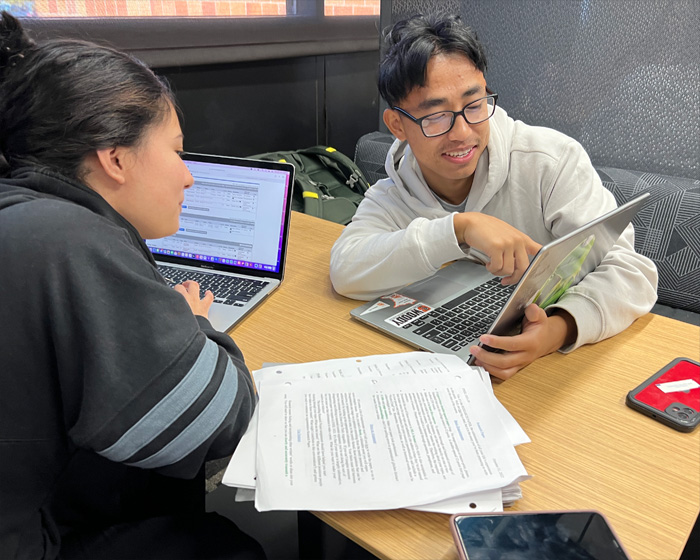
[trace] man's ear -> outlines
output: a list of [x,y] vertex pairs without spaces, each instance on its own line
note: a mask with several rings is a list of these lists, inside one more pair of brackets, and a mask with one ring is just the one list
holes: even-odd
[[118,147],[102,149],[96,151],[97,160],[104,173],[119,184],[124,184],[126,180],[126,162],[128,155],[128,148],[118,146]]
[[386,108],[383,113],[383,120],[387,127],[394,136],[401,141],[405,141],[406,137],[403,127],[403,123],[398,112],[392,109]]

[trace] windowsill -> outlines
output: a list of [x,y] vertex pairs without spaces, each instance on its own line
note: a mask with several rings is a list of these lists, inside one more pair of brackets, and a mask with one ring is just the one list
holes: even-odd
[[112,19],[90,18],[23,19],[23,24],[35,39],[62,38],[84,39],[107,44],[128,52],[139,58],[152,67],[164,67],[262,60],[377,50],[379,46],[379,18],[375,16],[349,17],[320,17],[288,17],[246,18],[134,18]]

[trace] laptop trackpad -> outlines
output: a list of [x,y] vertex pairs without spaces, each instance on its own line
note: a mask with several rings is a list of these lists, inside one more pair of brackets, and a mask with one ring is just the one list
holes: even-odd
[[441,304],[446,300],[454,299],[455,295],[464,290],[464,285],[443,278],[439,276],[434,276],[427,279],[412,284],[401,290],[402,295],[415,299],[419,302],[427,304],[431,306],[437,306]]

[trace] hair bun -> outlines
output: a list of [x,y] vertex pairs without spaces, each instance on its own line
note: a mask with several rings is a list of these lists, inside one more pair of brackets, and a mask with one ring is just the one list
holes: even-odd
[[0,22],[0,75],[23,60],[28,50],[32,48],[35,43],[31,40],[22,27],[18,19],[6,12],[2,10]]

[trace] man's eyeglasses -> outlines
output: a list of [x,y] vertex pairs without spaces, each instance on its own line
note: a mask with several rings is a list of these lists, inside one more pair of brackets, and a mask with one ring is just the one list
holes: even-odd
[[498,94],[493,93],[469,103],[460,111],[442,111],[430,114],[420,118],[416,118],[397,106],[393,106],[392,109],[398,111],[420,126],[423,133],[426,137],[435,137],[448,133],[453,127],[457,116],[462,115],[468,124],[478,124],[487,120],[493,116],[498,98]]

